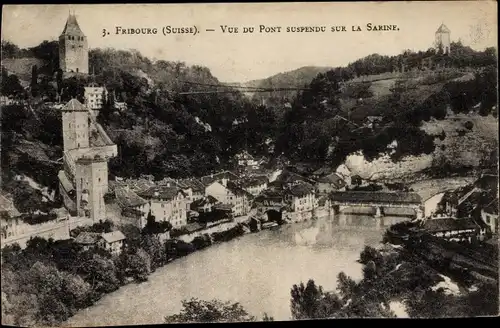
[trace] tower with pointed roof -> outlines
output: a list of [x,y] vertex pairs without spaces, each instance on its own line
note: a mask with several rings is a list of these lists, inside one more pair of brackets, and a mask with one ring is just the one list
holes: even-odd
[[450,36],[451,31],[443,24],[442,23],[435,33],[435,44],[436,50],[442,49],[443,53],[445,54],[449,54],[450,52],[451,39]]
[[87,74],[89,73],[88,54],[88,45],[87,38],[80,28],[75,15],[70,13],[68,17],[63,31],[59,37],[59,59],[60,69],[65,73],[78,73]]

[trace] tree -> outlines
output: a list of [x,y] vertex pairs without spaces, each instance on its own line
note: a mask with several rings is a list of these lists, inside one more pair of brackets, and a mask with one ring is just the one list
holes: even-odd
[[2,59],[13,58],[17,58],[19,55],[20,51],[19,47],[11,42],[6,40],[2,40],[1,43],[1,55]]
[[2,76],[1,91],[2,95],[18,97],[23,95],[24,91],[23,87],[21,85],[18,77],[14,74],[9,74],[7,70],[3,67],[2,68]]
[[38,70],[37,65],[33,65],[32,67],[31,84],[30,83],[31,93],[34,98],[35,97],[38,95]]
[[159,267],[165,263],[166,259],[165,248],[157,237],[151,234],[144,234],[141,239],[141,247],[149,256],[151,260],[151,269],[153,270]]
[[201,323],[224,322],[242,322],[255,321],[255,317],[249,315],[245,309],[238,303],[223,302],[219,300],[215,299],[208,301],[191,298],[192,299],[182,301],[182,309],[180,313],[165,317],[165,323]]
[[146,281],[148,278],[148,276],[151,272],[151,260],[149,255],[143,249],[139,248],[132,253],[123,253],[121,257],[121,268],[125,277],[132,277],[138,281]]
[[94,292],[99,295],[103,293],[108,293],[115,290],[119,287],[119,281],[117,278],[117,270],[113,261],[99,254],[94,254],[88,251],[82,254],[81,262],[77,270],[78,273],[82,275],[83,279],[90,284]]
[[291,292],[291,307],[292,317],[295,319],[313,319],[317,317],[316,315],[319,308],[320,303],[323,293],[321,286],[316,286],[315,282],[311,278],[305,287],[303,283],[299,285],[293,285]]
[[357,283],[351,278],[347,276],[344,272],[340,272],[337,277],[337,288],[336,288],[342,300],[347,301],[353,297],[357,292]]

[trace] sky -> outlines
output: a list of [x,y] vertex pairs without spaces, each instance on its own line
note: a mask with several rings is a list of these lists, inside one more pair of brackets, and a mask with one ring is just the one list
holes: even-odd
[[[305,66],[342,66],[369,54],[396,55],[406,49],[425,50],[433,45],[437,28],[443,23],[451,30],[451,39],[480,50],[490,46],[497,46],[497,5],[495,1],[424,1],[418,2],[404,2],[286,3],[164,4],[138,5],[101,4],[76,5],[5,5],[2,12],[2,40],[8,40],[23,48],[37,45],[44,40],[56,40],[62,32],[70,10],[76,14],[79,25],[87,37],[90,48],[136,49],[149,58],[184,62],[189,65],[200,65],[208,67],[219,80],[225,82],[243,82],[266,77]],[[158,35],[115,35],[117,25],[123,28],[157,27]],[[329,31],[322,33],[285,33],[287,26],[326,26]],[[162,30],[165,26],[180,27],[196,27],[198,34],[177,34],[163,35]],[[366,31],[367,23],[398,26],[399,31]],[[281,33],[259,33],[259,25],[271,27],[281,26]],[[239,27],[239,33],[222,33],[220,25]],[[330,32],[331,26],[345,26],[347,32]],[[253,34],[241,33],[244,26],[257,28]],[[361,26],[362,32],[352,32],[352,26]],[[111,33],[103,37],[103,29]],[[206,33],[205,29],[216,29]]]

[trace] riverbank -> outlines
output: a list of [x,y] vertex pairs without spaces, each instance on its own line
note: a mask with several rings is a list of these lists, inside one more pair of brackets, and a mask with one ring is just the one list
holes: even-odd
[[[293,285],[314,277],[328,289],[336,289],[335,277],[341,271],[356,279],[362,278],[361,265],[356,262],[365,245],[375,246],[380,242],[383,231],[374,227],[373,217],[363,217],[352,219],[352,225],[341,226],[331,218],[321,218],[294,224],[283,225],[276,229],[263,230],[258,233],[245,234],[226,242],[218,242],[185,256],[178,258],[151,274],[148,280],[140,284],[131,284],[105,296],[90,308],[79,312],[69,320],[64,322],[64,326],[86,327],[109,325],[131,325],[163,323],[164,316],[179,313],[182,307],[182,301],[193,297],[203,300],[218,299],[222,301],[238,302],[251,314],[260,318],[265,311],[276,320],[290,320],[290,290]],[[308,235],[308,243],[301,242],[297,237],[301,235]],[[314,236],[309,236],[313,229],[315,232]]]
[[[37,237],[29,241],[25,250],[15,246],[8,246],[2,249],[2,315],[3,323],[8,325],[29,326],[43,325],[48,326],[58,325],[74,315],[93,305],[105,296],[109,295],[134,282],[145,282],[154,271],[165,266],[174,260],[206,247],[205,239],[206,235],[211,244],[228,241],[243,235],[246,231],[243,224],[238,223],[227,230],[215,232],[194,238],[192,244],[177,240],[167,240],[164,244],[152,234],[142,234],[134,228],[124,232],[127,237],[127,246],[120,255],[113,255],[98,248],[85,250],[71,240],[47,240]],[[111,231],[118,227],[110,226]]]

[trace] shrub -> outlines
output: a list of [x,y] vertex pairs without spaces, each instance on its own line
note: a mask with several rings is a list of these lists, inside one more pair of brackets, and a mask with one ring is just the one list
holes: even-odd
[[466,129],[471,130],[472,130],[474,125],[471,121],[468,121],[463,124],[463,125]]

